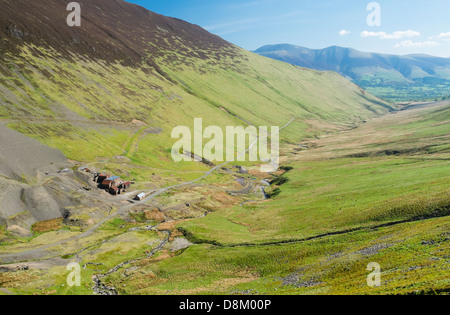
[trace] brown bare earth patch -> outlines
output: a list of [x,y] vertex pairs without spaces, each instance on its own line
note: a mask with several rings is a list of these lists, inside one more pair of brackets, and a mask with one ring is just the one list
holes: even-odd
[[286,173],[286,171],[284,170],[277,170],[277,171],[273,173],[273,175],[278,176],[280,176]]
[[7,230],[9,233],[9,234],[13,236],[28,237],[32,236],[31,232],[28,230],[24,228],[17,225],[12,225],[7,228]]
[[145,205],[141,205],[134,208],[129,212],[131,217],[134,219],[134,218],[138,217],[143,220],[150,221],[154,221],[158,223],[165,222],[166,218],[165,214],[158,209],[152,206]]
[[63,218],[59,218],[51,220],[38,222],[33,225],[32,229],[34,233],[46,233],[48,232],[60,230],[63,226]]
[[251,275],[247,275],[242,277],[236,278],[230,278],[224,279],[214,282],[214,283],[204,287],[200,287],[195,289],[175,291],[174,294],[187,295],[195,295],[213,291],[214,292],[224,292],[235,286],[242,284],[251,282],[256,281],[258,277]]
[[33,275],[28,272],[24,271],[19,271],[21,272],[1,273],[0,274],[0,287],[7,288],[18,288],[22,287],[25,283],[28,283],[39,278],[35,275]]
[[136,119],[134,119],[131,121],[131,125],[132,124],[136,126],[143,127],[148,125],[144,122]]
[[154,209],[150,211],[148,210],[144,211],[144,215],[147,220],[153,220],[157,222],[163,222],[165,219],[165,215],[157,209]]
[[220,203],[224,207],[228,207],[233,206],[240,201],[239,200],[239,199],[235,197],[229,195],[222,191],[215,193],[212,197],[212,199]]
[[250,169],[248,172],[248,174],[259,179],[264,180],[262,179],[267,179],[271,177],[268,173],[261,172],[258,170],[254,169]]
[[163,223],[158,226],[158,230],[161,231],[171,231],[176,230],[176,226],[184,222],[190,221],[188,219],[187,220],[183,220],[168,222]]

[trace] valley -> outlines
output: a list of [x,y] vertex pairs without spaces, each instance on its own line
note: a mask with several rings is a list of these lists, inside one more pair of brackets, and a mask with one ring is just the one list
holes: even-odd
[[[290,179],[280,186],[282,192],[273,199],[256,201],[243,205],[240,198],[226,197],[226,181],[222,179],[215,184],[199,183],[157,192],[141,204],[124,206],[89,231],[36,250],[25,251],[26,247],[36,247],[45,234],[26,244],[3,247],[9,252],[21,250],[14,259],[30,266],[30,270],[12,272],[21,289],[35,286],[34,281],[18,276],[32,273],[40,279],[51,279],[42,292],[90,294],[92,282],[88,279],[102,271],[94,290],[98,293],[180,294],[250,292],[257,294],[338,293],[407,293],[446,290],[449,284],[444,272],[449,269],[448,252],[448,170],[449,164],[448,129],[436,130],[433,126],[445,126],[449,118],[447,101],[393,113],[371,120],[351,130],[342,130],[315,140],[307,140],[298,145],[283,146],[282,163],[293,168],[281,175]],[[380,289],[364,288],[364,264],[367,260],[384,262],[383,275],[387,284]],[[74,257],[86,268],[82,270],[84,287],[76,289],[65,288],[65,263]],[[222,194],[225,200],[218,199],[213,210],[206,211],[201,196]],[[115,259],[105,259],[105,253],[124,253]],[[0,261],[12,263],[10,255],[0,255]],[[283,262],[281,270],[274,270],[281,258]],[[416,284],[417,277],[430,280]],[[410,278],[403,275],[406,270],[415,276]],[[224,169],[216,168],[211,170],[227,174]],[[309,270],[307,276],[296,270]],[[289,204],[292,208],[281,207],[277,204]],[[206,266],[214,261],[213,270]],[[399,123],[408,127],[399,129]],[[341,269],[334,270],[337,262]],[[306,183],[299,186],[298,179]],[[231,175],[228,185],[233,185]],[[320,184],[325,179],[328,185]],[[364,193],[369,188],[372,194]],[[198,277],[199,273],[208,277]],[[170,271],[166,276],[163,270]]]
[[354,82],[372,94],[392,102],[437,101],[448,98],[450,94],[450,83],[448,75],[450,64],[450,58],[441,58],[423,54],[415,54],[402,56],[358,51],[356,49],[334,46],[323,49],[312,49],[286,44],[267,45],[257,49],[255,53],[298,66],[320,70],[336,71]]

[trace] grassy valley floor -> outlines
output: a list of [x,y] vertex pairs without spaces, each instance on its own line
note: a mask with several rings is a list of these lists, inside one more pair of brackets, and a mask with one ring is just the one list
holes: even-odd
[[[135,207],[106,222],[91,234],[79,239],[70,238],[82,232],[73,227],[54,228],[29,239],[2,244],[2,251],[12,253],[37,248],[39,253],[33,261],[25,262],[30,270],[20,270],[23,263],[0,266],[0,294],[89,294],[95,293],[134,294],[444,294],[450,291],[450,198],[449,178],[450,170],[450,109],[448,101],[393,113],[371,120],[354,129],[330,133],[322,138],[284,146],[282,160],[285,170],[272,175],[273,184],[265,190],[273,198],[241,204],[249,198],[228,195],[225,191],[236,191],[235,172],[222,170],[205,182],[167,192],[155,198],[151,205]],[[70,288],[66,283],[68,272],[65,265],[76,260],[82,267],[82,286]],[[373,261],[381,266],[381,286],[373,288],[367,285],[368,265]],[[62,241],[39,252],[39,248],[58,239]],[[252,172],[248,180],[265,176]],[[0,230],[0,236],[8,233]]]

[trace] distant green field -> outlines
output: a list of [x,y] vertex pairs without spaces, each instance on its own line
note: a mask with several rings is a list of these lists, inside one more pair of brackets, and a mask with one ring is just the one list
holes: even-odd
[[448,99],[450,94],[450,84],[442,84],[438,85],[434,84],[426,85],[428,84],[404,84],[402,85],[393,83],[388,85],[383,84],[378,86],[373,84],[369,85],[366,85],[362,82],[356,82],[364,87],[367,91],[376,96],[388,101],[395,102],[422,101],[438,101],[444,99]]

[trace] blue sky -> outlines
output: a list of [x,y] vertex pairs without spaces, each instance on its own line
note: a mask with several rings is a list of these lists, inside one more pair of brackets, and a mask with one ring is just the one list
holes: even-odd
[[260,0],[128,0],[160,14],[179,18],[200,26],[245,49],[254,50],[266,44],[288,43],[313,48],[323,48],[335,45],[354,48],[364,51],[398,54],[424,53],[450,58],[450,0],[392,0],[376,1],[380,6],[381,26],[368,26],[367,19],[369,13],[367,7],[371,0]]

